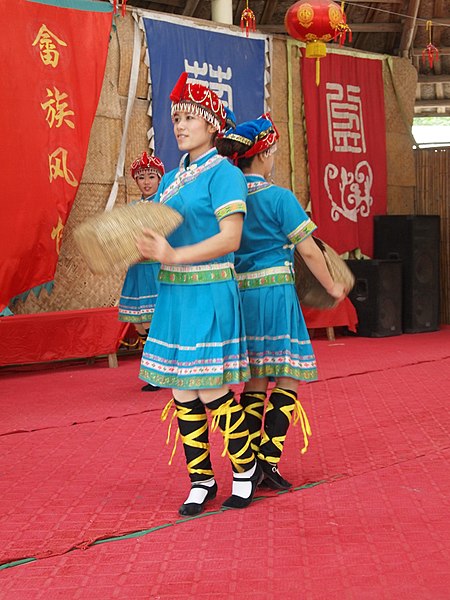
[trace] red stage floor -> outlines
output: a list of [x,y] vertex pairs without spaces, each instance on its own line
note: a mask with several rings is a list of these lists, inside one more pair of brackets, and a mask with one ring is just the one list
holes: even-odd
[[[221,434],[213,435],[213,456],[219,487],[218,498],[209,506],[211,512],[194,520],[179,521],[177,511],[188,486],[180,448],[172,467],[167,466],[170,450],[164,445],[166,427],[158,417],[170,393],[143,394],[137,379],[138,357],[125,359],[117,369],[106,369],[104,364],[68,366],[26,373],[0,372],[1,423],[0,442],[0,599],[76,598],[215,599],[236,598],[440,600],[448,600],[450,545],[449,507],[450,489],[449,451],[450,327],[438,332],[378,339],[351,337],[315,341],[322,380],[302,387],[302,399],[314,430],[309,452],[300,456],[300,431],[295,427],[288,437],[281,471],[298,489],[287,494],[265,493],[245,511],[222,511],[219,504],[229,493],[231,474],[227,461],[221,458]],[[95,542],[138,531],[135,538]],[[31,562],[12,566],[23,559]]]

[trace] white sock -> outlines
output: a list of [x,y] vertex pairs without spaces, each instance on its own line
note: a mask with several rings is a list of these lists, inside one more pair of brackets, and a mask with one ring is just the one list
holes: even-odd
[[233,472],[232,494],[240,497],[246,499],[250,497],[252,489],[252,483],[249,481],[239,481],[240,478],[247,479],[253,476],[256,470],[256,461],[255,465],[249,470],[242,473],[237,473]]
[[[204,502],[208,492],[204,489],[199,487],[193,482],[190,493],[188,497],[185,502],[185,504],[192,503],[201,504]],[[215,484],[215,478],[210,479],[205,481],[202,481],[196,482],[209,488]]]

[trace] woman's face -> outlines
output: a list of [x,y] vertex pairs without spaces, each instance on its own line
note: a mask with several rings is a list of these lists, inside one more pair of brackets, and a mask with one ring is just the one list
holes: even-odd
[[179,150],[183,152],[188,152],[192,161],[213,147],[212,138],[215,131],[214,127],[202,118],[184,111],[178,111],[173,114],[172,118],[174,130],[174,134],[176,138]]
[[151,196],[156,193],[159,183],[159,178],[157,174],[152,171],[145,170],[138,173],[135,179],[137,185],[143,196],[146,197]]

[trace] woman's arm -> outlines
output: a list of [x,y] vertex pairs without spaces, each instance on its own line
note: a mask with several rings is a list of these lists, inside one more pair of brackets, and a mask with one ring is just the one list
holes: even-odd
[[137,248],[144,258],[148,259],[152,259],[164,264],[189,264],[207,261],[237,250],[240,244],[243,222],[243,213],[236,213],[222,219],[219,223],[220,232],[217,234],[203,241],[196,244],[174,248],[170,245],[164,237],[149,229],[143,230],[142,234],[137,240]]
[[347,290],[344,288],[343,284],[334,282],[329,272],[322,252],[311,236],[309,236],[295,246],[296,248],[304,260],[304,262],[319,282],[325,289],[329,295],[341,302],[345,298]]

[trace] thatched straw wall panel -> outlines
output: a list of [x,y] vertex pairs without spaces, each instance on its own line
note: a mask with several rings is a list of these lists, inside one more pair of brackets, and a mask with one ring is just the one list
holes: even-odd
[[[280,133],[279,150],[276,155],[274,175],[275,183],[291,189],[291,170],[288,125],[288,69],[286,39],[274,38],[273,43],[272,88],[272,104],[271,109],[274,120]],[[291,50],[292,84],[292,101],[294,145],[295,191],[297,197],[302,206],[306,207],[308,200],[308,181],[306,155],[305,136],[299,62],[298,57],[298,49],[294,47]]]
[[288,127],[286,122],[280,121],[276,121],[276,125],[280,135],[281,142],[278,143],[278,150],[275,155],[275,162],[272,174],[274,183],[277,185],[290,188],[290,172],[289,151],[289,147],[287,143],[288,139]]
[[388,131],[386,132],[387,166],[387,180],[388,186],[393,185],[397,186],[414,187],[416,183],[416,179],[414,158],[412,146],[410,139],[408,135],[395,133]]
[[[295,151],[296,161],[295,178],[296,194],[304,209],[308,206],[310,199],[309,184],[308,155],[306,125],[303,100],[303,93],[298,95],[294,94],[294,121]],[[292,73],[293,79],[293,84],[301,89],[301,70],[294,68]],[[297,49],[297,57],[300,53]],[[297,58],[297,65],[299,63]]]
[[407,59],[397,58],[392,57],[383,63],[384,94],[385,98],[386,128],[388,132],[394,132],[411,134],[411,126],[414,115],[414,109],[415,95],[417,87],[417,71]]
[[117,158],[119,154],[122,134],[122,120],[100,116],[96,116],[92,127],[86,163],[83,175],[82,182],[96,184],[113,183],[116,169]]
[[272,117],[280,133],[280,140],[278,144],[278,151],[275,156],[275,161],[273,173],[273,181],[277,185],[290,187],[290,171],[289,156],[288,133],[288,117],[287,104],[285,94],[287,87],[287,60],[285,44],[276,39],[273,42],[273,46],[271,90],[271,101],[269,106]]
[[[117,25],[117,34],[119,41],[119,46],[120,50],[119,55],[119,69],[118,92],[120,96],[128,97],[129,84],[132,61],[134,41],[134,20],[130,13],[127,13],[125,18],[116,19]],[[141,56],[136,93],[137,98],[147,99],[148,93],[148,67],[144,64],[144,60],[146,51],[143,38],[144,32],[140,30],[141,48]]]
[[[291,51],[292,71],[292,86],[293,108],[293,116],[295,124],[302,124],[303,114],[304,110],[303,103],[303,97],[301,79],[300,49],[294,46]],[[287,97],[287,87],[282,93]]]
[[117,88],[119,77],[119,42],[117,34],[112,33],[108,49],[108,53],[103,83],[98,107],[97,108],[96,116],[102,116],[115,119],[121,119],[121,108]]
[[415,188],[403,186],[389,185],[388,188],[388,196],[387,200],[388,206],[388,214],[400,214],[405,215],[414,213],[414,204]]
[[271,85],[271,98],[270,107],[271,113],[276,124],[288,123],[288,107],[286,95],[287,85],[287,62],[286,45],[285,41],[274,38],[272,46]]

